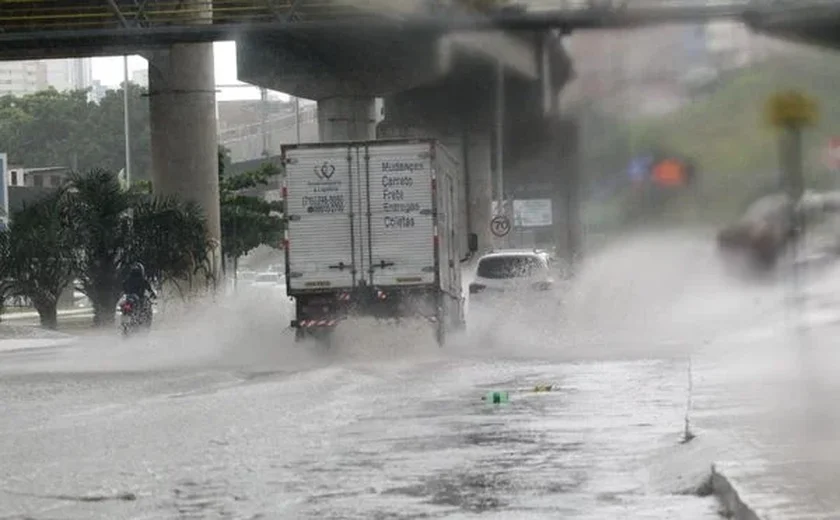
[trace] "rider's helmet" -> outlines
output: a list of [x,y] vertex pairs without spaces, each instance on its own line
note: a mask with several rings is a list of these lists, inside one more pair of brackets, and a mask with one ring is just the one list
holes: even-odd
[[134,276],[138,276],[144,279],[145,275],[145,269],[141,262],[136,262],[131,265],[130,270],[130,274]]

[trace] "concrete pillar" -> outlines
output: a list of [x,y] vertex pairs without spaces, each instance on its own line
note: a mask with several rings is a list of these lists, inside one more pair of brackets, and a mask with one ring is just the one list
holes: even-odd
[[492,154],[493,150],[491,134],[487,132],[467,131],[464,136],[464,149],[466,190],[468,202],[468,223],[470,232],[478,234],[479,251],[485,251],[491,248],[493,244],[493,237],[490,227],[490,222],[492,218],[492,199],[493,191]]
[[554,210],[556,243],[562,255],[573,266],[579,261],[582,250],[582,228],[580,200],[579,134],[579,128],[576,120],[572,118],[561,118],[553,124],[553,134],[559,150],[559,159],[560,187],[559,194],[560,202]]
[[[173,195],[198,203],[205,212],[209,236],[218,242],[220,238],[218,167],[218,144],[216,119],[213,47],[211,43],[177,44],[166,50],[149,52],[149,98],[153,188],[156,195]],[[219,266],[217,250],[214,266]]]
[[319,140],[322,142],[372,140],[376,138],[376,99],[372,97],[333,97],[317,101]]

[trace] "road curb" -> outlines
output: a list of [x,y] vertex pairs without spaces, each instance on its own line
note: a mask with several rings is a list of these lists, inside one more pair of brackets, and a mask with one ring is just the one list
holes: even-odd
[[742,493],[739,493],[737,487],[721,470],[716,464],[713,464],[711,470],[712,474],[711,479],[712,492],[719,500],[727,517],[736,520],[764,520],[749,506],[742,500]]

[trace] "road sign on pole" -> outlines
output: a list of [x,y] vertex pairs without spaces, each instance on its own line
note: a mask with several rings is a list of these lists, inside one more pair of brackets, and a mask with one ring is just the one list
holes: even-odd
[[780,130],[779,153],[784,189],[791,198],[796,201],[800,200],[804,190],[803,162],[802,157],[802,131],[804,127],[812,125],[817,121],[818,109],[816,102],[804,93],[797,91],[784,91],[775,94],[769,98],[765,106],[765,112],[768,122]]
[[517,228],[534,227],[542,227],[551,226],[553,221],[552,214],[552,203],[551,199],[531,199],[529,200],[514,200],[513,204],[514,218],[514,223]]
[[505,236],[511,231],[511,226],[510,219],[505,216],[501,215],[493,218],[491,222],[491,231],[493,235],[500,238]]

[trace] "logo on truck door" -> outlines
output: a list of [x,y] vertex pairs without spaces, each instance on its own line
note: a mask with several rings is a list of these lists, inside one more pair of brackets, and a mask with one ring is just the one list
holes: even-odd
[[335,166],[329,162],[325,162],[319,166],[320,165],[315,165],[313,169],[316,176],[320,179],[325,180],[329,180],[334,174],[336,170]]

